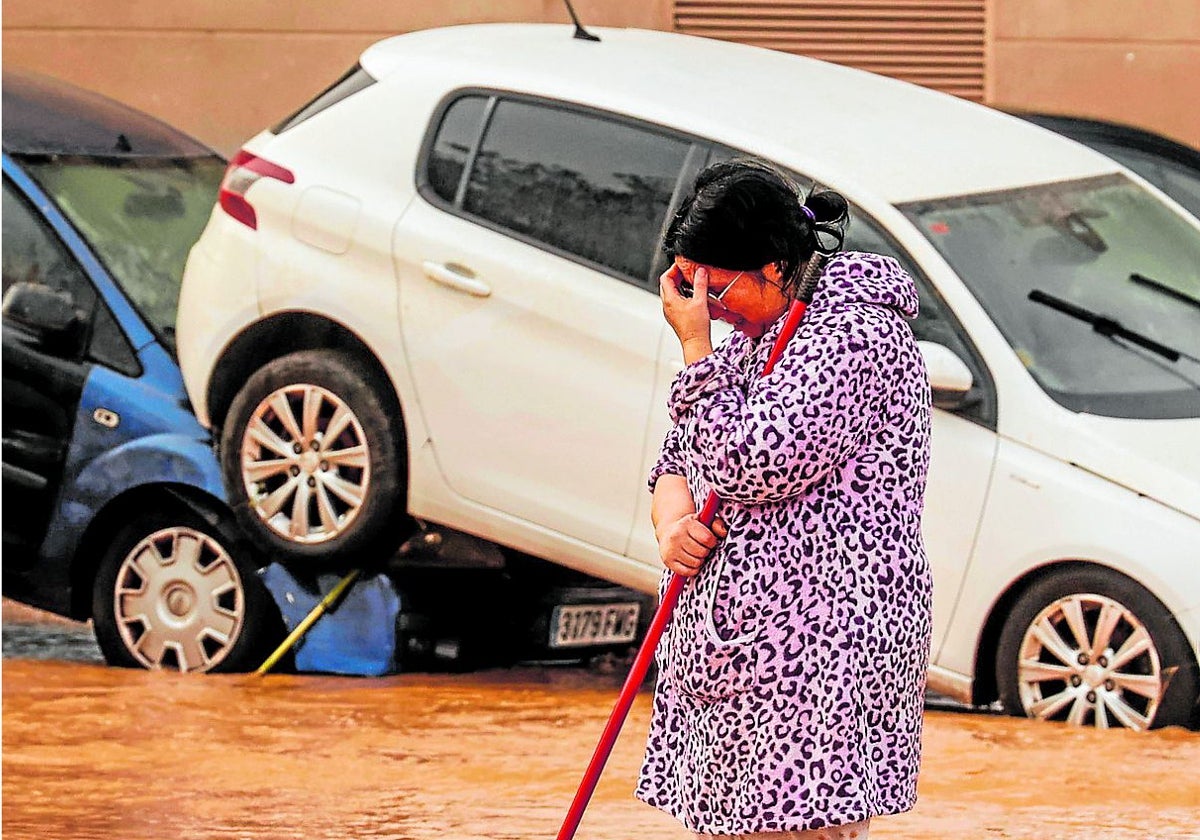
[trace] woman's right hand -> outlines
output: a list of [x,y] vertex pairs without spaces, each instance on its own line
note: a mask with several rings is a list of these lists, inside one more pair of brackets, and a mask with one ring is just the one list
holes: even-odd
[[661,527],[656,530],[662,563],[671,571],[685,577],[697,575],[713,548],[728,534],[726,524],[719,518],[715,519],[711,529],[701,523],[696,513],[690,513]]
[[691,297],[684,297],[679,288],[686,278],[677,264],[673,263],[660,277],[660,294],[665,318],[679,339],[683,352],[685,364],[690,364],[712,353],[711,326],[707,291],[708,277],[707,269],[698,266],[693,273],[694,286]]

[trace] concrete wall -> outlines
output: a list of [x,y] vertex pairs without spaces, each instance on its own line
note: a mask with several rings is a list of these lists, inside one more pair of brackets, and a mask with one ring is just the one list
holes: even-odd
[[992,0],[991,60],[987,98],[988,104],[1108,119],[1151,129],[1200,148],[1200,0]]
[[[61,3],[32,0],[8,0],[3,5],[3,58],[5,66],[27,67],[76,82],[164,118],[228,154],[253,134],[295,109],[351,65],[365,46],[388,35],[427,27],[468,22],[505,21],[567,22],[562,0],[350,0],[336,3],[277,0],[95,0]],[[1000,106],[1107,118],[1148,128],[1200,147],[1200,0],[989,0],[987,102]],[[673,26],[674,0],[574,0],[581,17],[590,24],[669,29]]]
[[[464,23],[513,21],[563,23],[570,21],[562,0],[342,0],[336,3],[289,0],[89,0],[85,2],[7,0],[3,4],[3,66],[21,67],[53,75],[99,92],[158,116],[230,155],[242,142],[296,109],[349,68],[366,46],[387,36],[430,27]],[[585,24],[670,29],[672,0],[574,0],[574,6]]]

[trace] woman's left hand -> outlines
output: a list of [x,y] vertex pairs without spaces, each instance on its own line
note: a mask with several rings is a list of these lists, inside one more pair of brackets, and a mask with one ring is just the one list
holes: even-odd
[[662,562],[665,567],[677,574],[687,577],[697,575],[711,552],[729,532],[723,520],[715,518],[711,526],[705,526],[695,513],[690,513],[656,530]]
[[665,318],[676,334],[683,350],[685,364],[690,364],[712,352],[711,335],[711,323],[708,305],[708,271],[698,266],[694,273],[694,287],[692,297],[685,297],[680,293],[679,286],[686,279],[677,265],[673,264],[660,277],[660,293]]

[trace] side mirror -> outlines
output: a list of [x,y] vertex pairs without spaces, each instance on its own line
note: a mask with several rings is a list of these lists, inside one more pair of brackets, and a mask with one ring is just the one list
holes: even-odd
[[81,315],[75,307],[73,297],[67,292],[54,290],[42,284],[16,281],[5,293],[2,306],[3,318],[32,330],[43,341],[64,341],[76,338],[82,321]]
[[919,341],[918,346],[924,359],[932,391],[932,402],[935,407],[947,410],[956,410],[964,407],[972,402],[969,394],[974,383],[973,376],[969,368],[955,352],[944,345],[926,341]]

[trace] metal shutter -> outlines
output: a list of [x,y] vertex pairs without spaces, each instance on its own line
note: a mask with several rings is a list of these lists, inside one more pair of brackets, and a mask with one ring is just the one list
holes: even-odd
[[751,44],[820,59],[883,74],[980,102],[984,97],[985,0],[676,0],[674,21],[677,32]]

